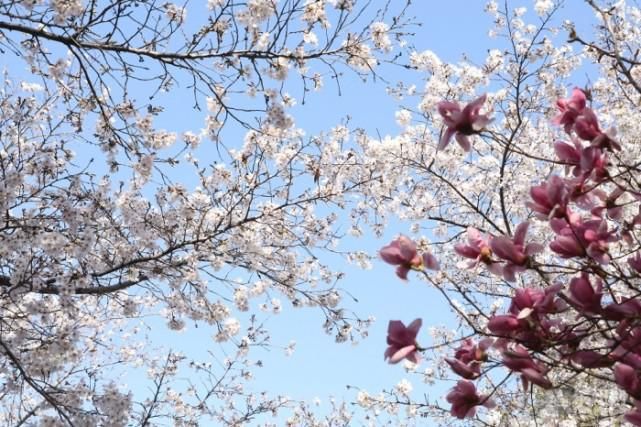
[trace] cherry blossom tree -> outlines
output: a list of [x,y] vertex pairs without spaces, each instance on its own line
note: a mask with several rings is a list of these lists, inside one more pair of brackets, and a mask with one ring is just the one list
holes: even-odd
[[[405,2],[371,4],[349,0],[215,0],[178,4],[150,1],[17,0],[0,3],[0,43],[5,71],[0,98],[0,150],[2,221],[0,236],[0,329],[1,421],[2,425],[84,426],[245,424],[286,407],[295,423],[317,423],[306,403],[267,394],[254,394],[243,389],[257,363],[249,358],[251,348],[270,345],[269,334],[253,311],[257,305],[278,313],[283,297],[296,306],[316,307],[323,314],[325,331],[347,342],[371,323],[341,308],[340,273],[321,262],[318,252],[333,251],[340,236],[336,211],[344,204],[344,194],[379,178],[352,175],[351,159],[340,147],[347,131],[338,129],[321,138],[307,137],[285,110],[296,101],[287,90],[300,93],[300,101],[322,87],[325,79],[340,84],[340,74],[351,72],[362,78],[374,78],[379,62],[396,62],[397,49],[409,26]],[[170,330],[182,331],[188,323],[208,330],[211,342],[208,360],[189,359],[179,347],[161,351],[153,336],[160,315]],[[190,95],[180,114],[202,114],[203,126],[178,134],[160,125],[167,95],[173,94],[183,102]],[[146,378],[145,396],[123,387],[119,379],[136,371]],[[224,133],[231,127],[244,132],[242,144],[230,144]],[[327,420],[346,418],[348,411],[338,402]]]

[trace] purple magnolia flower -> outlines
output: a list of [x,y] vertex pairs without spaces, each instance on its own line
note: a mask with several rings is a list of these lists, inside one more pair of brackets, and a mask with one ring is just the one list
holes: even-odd
[[591,141],[601,134],[601,132],[596,115],[591,109],[585,109],[580,116],[577,117],[575,124],[575,131],[578,137],[582,139],[587,141]]
[[544,289],[527,288],[521,289],[517,289],[509,307],[509,312],[520,319],[524,319],[530,316],[530,314],[552,314],[561,312],[567,308],[563,301],[556,296],[563,285],[557,284],[548,287]]
[[585,177],[592,175],[595,181],[600,182],[609,177],[607,168],[609,161],[607,152],[604,151],[597,147],[588,147],[582,151],[581,154],[580,166],[581,170],[585,172]]
[[634,318],[641,317],[641,302],[636,298],[623,299],[620,303],[611,303],[606,306],[603,311],[604,317],[609,320],[620,321],[626,318]]
[[550,337],[550,328],[555,324],[547,316],[564,311],[568,307],[557,295],[562,285],[554,285],[544,289],[525,288],[517,290],[511,302],[508,314],[492,316],[489,321],[487,327],[495,335],[508,338],[515,338],[530,348],[537,348]]
[[481,405],[490,408],[494,407],[493,401],[485,396],[479,395],[473,382],[465,380],[459,380],[454,388],[450,390],[446,397],[447,402],[452,403],[451,412],[452,415],[460,419],[474,416],[477,406]]
[[509,336],[516,331],[521,330],[523,322],[514,315],[508,315],[495,315],[491,317],[489,321],[487,326],[490,331],[494,334],[505,337]]
[[606,355],[597,352],[592,350],[580,350],[572,354],[571,359],[576,363],[577,363],[585,368],[593,369],[591,368],[599,368],[612,366],[614,362],[613,358],[606,354]]
[[407,328],[401,321],[395,320],[389,322],[387,340],[388,347],[384,353],[384,357],[391,364],[397,363],[404,359],[408,359],[412,362],[417,363],[421,360],[418,351],[418,347],[416,341],[416,337],[423,321],[419,318],[414,320]]
[[453,136],[464,151],[470,151],[471,145],[468,136],[478,133],[490,122],[490,118],[486,115],[480,114],[480,110],[486,99],[485,94],[468,104],[462,109],[457,102],[447,101],[440,102],[437,106],[439,114],[441,115],[447,128],[443,134],[437,149],[444,149],[449,143]]
[[634,426],[640,427],[641,425],[641,401],[635,401],[635,409],[626,413],[624,416],[625,420]]

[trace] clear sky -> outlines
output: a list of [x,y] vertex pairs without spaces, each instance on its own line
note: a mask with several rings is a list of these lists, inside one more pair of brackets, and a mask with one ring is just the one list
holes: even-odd
[[[372,270],[362,271],[346,265],[340,266],[347,273],[341,285],[359,300],[358,304],[348,304],[363,317],[373,315],[377,320],[371,328],[369,337],[357,346],[335,343],[334,338],[323,334],[321,312],[313,309],[293,309],[283,298],[284,312],[267,320],[268,329],[272,332],[273,344],[285,346],[293,339],[297,342],[296,351],[288,358],[279,350],[264,351],[257,348],[254,358],[263,360],[264,368],[255,371],[255,380],[249,385],[253,389],[285,394],[297,399],[312,399],[316,397],[326,400],[329,395],[354,399],[356,392],[346,390],[347,385],[359,386],[373,393],[391,388],[402,378],[412,379],[404,371],[401,365],[389,366],[383,360],[388,319],[398,319],[407,323],[418,317],[423,318],[424,328],[434,325],[451,325],[452,319],[446,304],[437,292],[418,279],[405,284],[395,277],[393,268],[380,262],[374,262]],[[483,12],[484,0],[415,0],[411,12],[421,24],[412,43],[418,51],[432,50],[444,61],[458,62],[464,53],[474,62],[482,63],[488,50],[503,47],[506,40],[488,38],[488,31],[492,26],[492,19]],[[305,105],[298,105],[288,111],[296,118],[298,126],[306,130],[308,135],[333,128],[349,114],[351,126],[364,128],[370,135],[395,134],[399,129],[393,117],[400,104],[386,94],[386,84],[381,80],[364,83],[354,76],[345,74],[341,81],[342,95],[338,96],[334,86],[328,81],[321,92],[309,95]],[[160,95],[159,102],[167,104],[167,111],[156,120],[157,125],[170,131],[197,130],[202,127],[202,113],[191,112],[192,101],[187,90],[179,90],[168,95]],[[201,352],[201,339],[211,339],[212,332],[202,327],[197,330],[188,322],[188,331],[179,335],[167,335],[165,330],[153,331],[153,335],[182,350],[189,354]],[[372,254],[399,233],[408,233],[407,224],[392,222],[381,240],[367,237],[357,241],[361,248]],[[592,16],[582,2],[571,0],[558,16],[576,21],[585,29]],[[443,397],[449,384],[431,387],[411,380],[414,386],[413,396],[419,398],[425,394],[432,400]],[[380,70],[386,81],[393,82],[410,77],[420,85],[419,75],[397,67],[386,66]],[[235,139],[242,143],[242,129],[229,130],[225,144],[233,148]],[[289,92],[296,97],[301,91],[295,80]],[[422,344],[429,345],[428,335],[423,331],[418,338]],[[417,100],[413,98],[400,103],[415,109]],[[534,0],[511,1],[532,8]],[[128,377],[130,384],[136,386],[137,375]],[[212,149],[204,141],[202,150]],[[586,81],[577,81],[576,85],[584,85]]]

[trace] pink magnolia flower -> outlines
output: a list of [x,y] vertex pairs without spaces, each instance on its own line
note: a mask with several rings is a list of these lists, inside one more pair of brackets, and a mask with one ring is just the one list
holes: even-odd
[[544,289],[527,288],[521,289],[517,289],[509,307],[509,312],[522,320],[533,314],[537,315],[542,314],[552,314],[561,312],[568,307],[557,295],[563,285],[557,284],[548,287]]
[[511,348],[508,348],[503,351],[503,356],[502,363],[508,368],[513,371],[521,373],[524,388],[527,388],[529,381],[543,388],[548,389],[552,387],[552,383],[545,376],[547,369],[543,366],[533,360],[526,348],[520,345],[517,345]]
[[641,372],[641,327],[635,326],[629,327],[634,324],[637,320],[628,317],[620,320],[619,326],[617,328],[618,340],[610,340],[610,344],[616,345],[610,353],[611,358],[631,368],[636,372]]
[[423,321],[419,318],[414,320],[407,328],[401,321],[395,320],[389,322],[387,340],[388,347],[384,353],[384,357],[391,364],[397,363],[404,359],[407,359],[414,363],[418,363],[420,359],[418,352],[418,346],[416,342],[416,337]]
[[525,238],[529,224],[527,221],[519,224],[514,233],[514,237],[511,239],[505,236],[494,237],[490,244],[492,251],[499,257],[507,262],[503,269],[503,275],[506,280],[511,282],[515,281],[515,272],[524,271],[530,255],[542,251],[543,247],[537,243],[531,243],[525,246]]
[[[634,244],[634,238],[632,232],[635,226],[641,225],[641,204],[640,204],[637,211],[637,214],[630,220],[623,221],[621,234],[626,243],[630,245]],[[641,198],[637,195],[635,191],[630,193],[638,200]]]
[[488,323],[487,327],[492,333],[500,336],[509,337],[515,332],[523,328],[523,322],[514,315],[509,314],[507,315],[495,315],[491,317]]
[[605,211],[609,217],[615,220],[620,220],[623,212],[623,205],[617,204],[616,201],[620,197],[627,192],[620,187],[616,187],[609,195],[605,192],[599,189],[595,189],[592,191],[602,202],[601,204],[591,209],[591,213],[596,216],[602,218]]
[[565,131],[569,134],[576,119],[583,111],[586,107],[586,97],[584,91],[575,87],[570,98],[557,100],[557,107],[560,112],[553,120],[553,123],[564,126]]
[[498,275],[502,275],[502,269],[499,264],[492,260],[492,254],[491,243],[492,237],[488,236],[484,237],[477,229],[470,227],[467,230],[467,244],[456,244],[454,248],[456,253],[466,258],[473,259],[465,266],[468,268],[474,268],[481,262],[487,265],[488,269],[493,273]]
[[587,255],[602,264],[607,264],[610,260],[608,253],[608,243],[616,240],[615,231],[607,229],[607,222],[603,220],[594,220],[584,221],[578,220],[574,221],[570,224],[563,220],[553,220],[550,221],[552,229],[557,233],[555,240],[550,243],[549,247],[560,256],[564,258],[581,257]]
[[439,264],[436,258],[431,253],[427,252],[426,252],[422,254],[422,258],[423,266],[428,269],[433,270],[439,270],[440,268]]
[[422,259],[417,252],[416,244],[412,240],[405,236],[401,235],[398,239],[392,241],[389,245],[385,246],[380,250],[379,255],[386,263],[397,266],[396,273],[399,278],[406,280],[408,272],[412,269],[419,269],[422,265]]
[[565,234],[558,235],[553,242],[549,245],[552,250],[564,258],[580,257],[585,255],[585,250],[581,243],[573,234],[569,233],[563,233]]
[[480,114],[480,110],[486,99],[485,94],[468,104],[462,110],[458,103],[450,101],[442,101],[437,104],[438,112],[442,117],[447,128],[443,134],[437,149],[444,149],[449,143],[453,136],[464,151],[470,151],[471,145],[468,136],[475,134],[482,130],[490,121],[489,116]]
[[614,362],[613,358],[606,354],[602,354],[592,350],[580,350],[572,354],[571,359],[576,363],[582,366],[582,367],[591,369],[596,368],[600,368],[612,366]]
[[641,401],[637,400],[635,400],[635,409],[626,413],[624,416],[625,420],[634,426],[638,426],[637,427],[641,426]]
[[474,361],[485,361],[487,358],[486,351],[493,344],[494,340],[490,338],[481,339],[477,345],[471,338],[466,338],[455,352],[455,358],[467,363]]
[[525,203],[536,215],[540,219],[548,219],[552,217],[561,218],[565,217],[567,212],[567,206],[569,199],[569,191],[563,179],[555,175],[538,186],[531,187],[530,192],[533,201]]
[[607,149],[611,151],[616,150],[620,150],[621,146],[609,135],[600,129],[596,115],[592,109],[585,108],[581,114],[575,119],[574,129],[578,137],[586,141],[590,141],[592,146]]
[[634,368],[626,364],[620,363],[616,363],[614,369],[614,376],[616,384],[628,394],[636,399],[641,399],[641,382],[639,378],[638,373]]
[[480,341],[477,346],[472,339],[469,338],[464,340],[460,347],[456,350],[454,358],[445,358],[445,360],[450,366],[455,373],[466,379],[472,379],[477,378],[480,374],[480,369],[481,363],[487,360],[486,350],[492,345],[493,340],[488,338]]
[[454,388],[450,390],[446,397],[447,402],[452,403],[451,412],[452,415],[460,419],[474,416],[476,411],[476,407],[481,405],[490,408],[494,407],[493,401],[485,396],[479,395],[473,382],[465,380],[459,380]]
[[610,352],[609,357],[613,362],[619,362],[631,367],[637,372],[641,371],[641,356],[625,346],[621,345],[618,345]]
[[626,318],[636,318],[641,317],[641,302],[636,298],[623,299],[620,303],[611,303],[606,306],[603,311],[604,317],[609,320],[620,321]]
[[480,375],[480,363],[473,362],[468,364],[458,359],[446,358],[445,359],[446,362],[456,374],[466,379],[477,379]]
[[555,285],[544,289],[536,289],[530,288],[517,290],[509,308],[509,314],[492,316],[489,321],[487,327],[494,334],[502,337],[516,339],[525,344],[530,348],[538,348],[552,336],[551,330],[552,326],[559,326],[549,319],[547,315],[561,312],[568,307],[557,295],[562,285]]
[[572,172],[574,176],[579,176],[581,172],[580,165],[581,153],[583,149],[582,145],[577,139],[573,138],[573,146],[563,141],[556,141],[554,144],[554,148],[558,159],[566,163],[566,175],[570,167],[572,167]]
[[576,277],[571,280],[569,285],[570,293],[568,300],[577,310],[584,314],[591,315],[599,314],[602,310],[601,304],[601,300],[603,296],[602,287],[602,281],[598,278],[595,280],[596,284],[596,289],[592,287],[587,274],[583,273],[580,277]]
[[600,182],[608,178],[609,174],[607,169],[609,161],[607,153],[599,148],[595,147],[588,147],[581,152],[581,156],[580,167],[586,178],[589,176],[593,176],[595,181]]

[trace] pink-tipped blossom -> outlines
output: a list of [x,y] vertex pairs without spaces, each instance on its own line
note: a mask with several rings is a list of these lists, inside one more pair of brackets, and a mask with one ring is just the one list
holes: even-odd
[[560,112],[553,120],[553,123],[563,126],[566,132],[570,133],[572,127],[577,117],[583,112],[586,107],[586,97],[584,91],[578,88],[574,88],[571,97],[567,99],[561,99],[557,100],[557,107]]
[[494,407],[494,403],[487,397],[478,394],[476,387],[472,382],[465,380],[459,380],[456,386],[450,390],[446,397],[447,402],[452,404],[451,410],[451,414],[459,419],[463,419],[467,417],[473,417],[476,412],[476,407],[481,405],[490,408]]
[[406,359],[414,363],[418,363],[420,359],[416,337],[422,324],[422,319],[416,319],[406,327],[401,321],[395,320],[389,322],[387,340],[388,347],[384,353],[384,357],[390,364],[394,364]]
[[468,104],[462,110],[458,102],[447,101],[443,101],[437,104],[438,112],[442,117],[446,127],[438,146],[438,149],[444,149],[449,143],[453,136],[464,151],[470,151],[471,147],[469,136],[480,132],[490,121],[489,116],[479,113],[486,99],[485,94]]
[[506,280],[511,282],[515,281],[515,272],[524,271],[530,255],[541,251],[543,248],[540,244],[532,243],[525,245],[525,239],[529,223],[524,221],[516,228],[513,239],[503,236],[494,237],[490,244],[492,250],[498,257],[506,261],[503,271],[503,275]]
[[386,263],[397,266],[396,273],[399,278],[406,280],[408,272],[413,269],[419,269],[422,265],[422,258],[417,251],[416,245],[412,240],[405,236],[400,236],[399,238],[394,240],[388,245],[383,247],[379,252],[380,256]]

